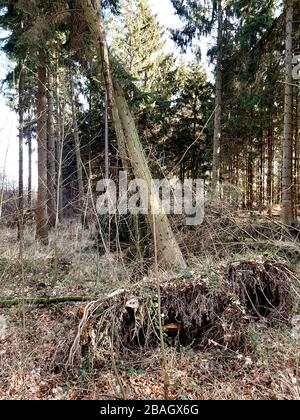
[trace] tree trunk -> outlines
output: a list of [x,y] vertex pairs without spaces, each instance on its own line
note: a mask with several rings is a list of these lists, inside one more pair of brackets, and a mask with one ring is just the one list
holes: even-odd
[[64,100],[65,99],[61,99],[59,105],[59,118],[58,122],[60,127],[60,137],[57,148],[58,160],[58,164],[57,185],[59,186],[57,191],[58,211],[58,220],[62,223],[64,219],[64,180],[63,175],[64,155],[65,133],[65,119],[64,115],[66,107]]
[[248,158],[247,180],[248,188],[248,201],[247,206],[249,210],[252,210],[253,208],[254,201],[254,197],[253,180],[254,182],[253,175],[254,175],[253,168],[253,162],[252,149]]
[[83,176],[81,156],[81,150],[79,134],[77,119],[76,100],[76,96],[74,88],[74,84],[73,75],[71,75],[71,80],[70,84],[71,92],[72,112],[73,124],[74,139],[75,143],[76,167],[77,171],[78,191],[78,199],[79,209],[81,216],[83,216],[84,210],[84,191]]
[[46,82],[46,68],[41,64],[38,70],[38,85],[37,108],[37,141],[38,163],[38,192],[37,197],[36,220],[36,233],[37,239],[41,241],[44,245],[48,243],[48,232],[47,209],[47,105]]
[[215,103],[214,133],[213,138],[213,153],[212,176],[212,192],[215,193],[219,181],[220,175],[220,158],[221,136],[221,127],[222,105],[222,48],[223,26],[223,19],[222,0],[218,0],[218,25],[217,48],[216,80]]
[[[109,55],[106,40],[104,25],[99,8],[97,0],[80,0],[87,23],[93,34],[97,39],[102,68],[102,74],[105,85],[109,107],[111,111],[114,126],[118,140],[118,146],[121,147],[121,157],[123,162],[125,157],[128,153],[135,177],[144,179],[148,186],[151,187],[152,178],[139,138],[135,123],[121,88],[116,81],[115,86],[117,91],[115,95],[110,69]],[[159,208],[161,211],[159,215],[149,215],[148,220],[153,233],[157,240],[157,251],[160,262],[163,266],[168,267],[185,268],[186,264],[182,255],[167,217],[162,208],[158,194],[154,194],[150,199],[150,211]]]
[[30,105],[29,116],[28,137],[28,206],[30,210],[32,207],[32,146],[33,120],[33,112],[34,114],[33,107],[34,107],[33,100],[33,95],[31,91],[30,94]]
[[32,305],[48,305],[61,303],[80,302],[88,302],[92,300],[92,297],[84,296],[61,296],[57,297],[4,297],[0,297],[0,307],[2,308],[4,307],[21,306],[25,304]]
[[56,171],[57,175],[56,184],[56,188],[57,192],[56,201],[57,208],[56,209],[56,225],[63,220],[63,187],[62,176],[63,154],[64,142],[65,138],[64,125],[64,110],[65,106],[61,98],[60,84],[62,83],[59,72],[59,65],[57,61],[56,76],[56,85],[55,89],[56,103],[56,130],[57,134],[56,155]]
[[296,220],[298,216],[299,196],[299,141],[299,96],[298,92],[295,92],[295,96],[294,119],[294,155],[294,178],[293,183],[294,181],[293,196],[293,213]]
[[268,159],[267,180],[267,196],[268,214],[271,218],[272,215],[273,199],[273,189],[274,191],[273,182],[273,164],[274,154],[273,139],[272,110],[269,110],[270,115],[269,116],[269,123],[267,144],[268,152]]
[[292,37],[293,31],[293,10],[294,0],[285,0],[286,16],[286,47],[285,70],[285,86],[284,121],[283,150],[282,177],[282,198],[281,219],[283,223],[289,225],[293,222],[292,190],[293,183],[292,176],[292,142],[293,138],[292,127],[292,75],[293,41]]
[[22,63],[20,67],[19,86],[19,172],[18,195],[18,240],[23,241],[23,233],[24,211],[24,195],[23,174],[23,153],[24,131],[24,103],[23,99],[24,91],[24,72]]
[[108,101],[107,94],[105,94],[105,178],[108,179],[110,178],[110,172],[109,151],[109,136],[108,117]]
[[263,114],[261,109],[260,116],[260,128],[261,132],[260,147],[260,152],[259,173],[259,195],[257,198],[258,203],[259,211],[262,212],[264,207],[265,201],[265,140],[264,133],[265,135],[263,120]]
[[[116,102],[121,119],[124,131],[129,154],[134,174],[136,178],[146,181],[149,193],[149,213],[147,216],[150,227],[157,240],[157,247],[160,264],[169,267],[173,267],[186,268],[186,264],[183,257],[171,227],[167,216],[164,211],[159,198],[158,192],[154,192],[153,197],[150,193],[152,184],[152,178],[144,152],[141,144],[139,138],[135,123],[124,95],[120,86],[116,85]],[[159,208],[159,214],[152,214]]]
[[48,212],[49,226],[54,228],[56,220],[56,149],[56,145],[54,131],[53,96],[53,81],[51,76],[49,73],[48,82],[48,147],[47,151],[48,165],[48,175],[47,179],[48,187]]

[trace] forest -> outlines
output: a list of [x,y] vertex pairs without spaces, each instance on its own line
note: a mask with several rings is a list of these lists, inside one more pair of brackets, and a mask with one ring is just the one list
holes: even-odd
[[0,98],[17,120],[16,135],[7,142],[14,145],[14,180],[7,172],[6,118],[0,107],[0,155],[5,164],[0,167],[0,400],[300,400],[300,2],[296,0],[90,0],[0,0],[0,45],[1,65]]

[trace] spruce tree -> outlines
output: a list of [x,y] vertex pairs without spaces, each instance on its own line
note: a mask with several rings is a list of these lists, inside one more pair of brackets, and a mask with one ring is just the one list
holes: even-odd
[[135,79],[140,90],[152,92],[156,87],[157,77],[159,73],[159,69],[165,59],[165,55],[163,49],[165,45],[164,36],[164,31],[159,22],[157,16],[153,14],[149,5],[148,0],[121,0],[120,16],[116,16],[115,21],[111,26],[112,32],[111,36],[113,51],[129,74]]

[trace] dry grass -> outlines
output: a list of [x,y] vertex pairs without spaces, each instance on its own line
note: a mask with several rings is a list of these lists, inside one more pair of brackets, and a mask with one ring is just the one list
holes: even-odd
[[[67,303],[45,307],[30,305],[0,309],[0,399],[103,399],[120,398],[121,392],[110,358],[98,369],[87,356],[84,363],[74,367],[74,371],[66,370],[66,359],[77,332],[83,309],[81,304]],[[292,335],[292,328],[288,323],[271,328],[264,319],[248,324],[246,333],[251,345],[244,348],[224,349],[224,343],[209,339],[200,352],[190,344],[184,347],[178,344],[166,348],[171,383],[171,398],[176,399],[300,399],[300,341]],[[5,228],[1,228],[0,261],[0,296],[87,295],[97,298],[122,287],[128,289],[135,283],[136,261],[129,264],[121,253],[100,256],[89,238],[89,233],[82,230],[78,224],[73,224],[60,229],[57,247],[57,266],[55,265],[54,236],[48,247],[37,246],[31,228],[26,229],[25,238],[24,259],[21,263],[18,258],[19,252],[15,232]],[[163,388],[161,373],[160,353],[157,348],[148,348],[134,357],[119,358],[119,354],[115,354],[117,368],[129,399],[151,399],[162,398]],[[201,257],[191,257],[191,250],[187,249],[193,275],[208,279],[212,291],[218,289],[217,279],[229,260],[238,259],[225,244],[226,254],[219,256],[216,264],[217,254],[208,250],[201,252]],[[200,233],[186,232],[194,238],[189,243],[194,246]],[[247,249],[245,260],[254,259],[254,251]],[[224,249],[224,227],[222,237],[217,250]],[[160,273],[163,279],[170,280],[169,273]],[[210,233],[217,233],[216,223]],[[149,273],[148,280],[154,277]],[[294,311],[299,311],[296,304]]]
[[19,246],[16,240],[16,232],[8,228],[1,229],[0,260],[0,290],[1,296],[16,295],[21,295],[22,276],[24,281],[25,295],[48,294],[52,296],[59,295],[84,295],[93,296],[110,290],[122,284],[130,282],[133,267],[125,263],[122,255],[111,254],[103,256],[99,255],[93,241],[89,237],[89,232],[82,229],[79,224],[72,224],[72,228],[68,225],[60,229],[56,248],[54,244],[54,232],[51,236],[49,246],[40,246],[34,239],[34,231],[30,228],[26,228],[23,261],[19,257]]

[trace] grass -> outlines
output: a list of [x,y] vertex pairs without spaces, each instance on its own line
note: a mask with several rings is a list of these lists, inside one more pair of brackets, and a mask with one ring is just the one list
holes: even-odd
[[[33,305],[0,309],[0,399],[108,399],[120,397],[120,390],[110,362],[106,361],[105,367],[100,369],[92,365],[84,365],[73,372],[66,371],[65,364],[71,344],[76,334],[82,308],[80,303],[66,303],[46,307]],[[171,399],[257,400],[300,399],[300,341],[292,338],[290,326],[271,328],[264,321],[249,326],[249,335],[254,344],[249,352],[227,351],[215,342],[200,352],[190,347],[167,347],[168,368],[171,381]],[[96,297],[135,283],[135,263],[124,262],[121,254],[99,255],[87,233],[78,225],[73,225],[72,231],[68,226],[61,228],[58,241],[58,277],[55,268],[52,237],[48,247],[37,246],[31,227],[25,231],[24,261],[19,261],[15,231],[1,227],[0,260],[0,296],[19,296],[23,293],[28,296],[88,295]],[[116,360],[121,377],[127,388],[128,397],[132,399],[153,399],[162,398],[163,388],[160,366],[160,351],[154,350],[135,360]],[[191,259],[191,271],[196,275],[206,276],[213,290],[217,289],[219,272],[216,268],[216,258],[206,255]],[[257,258],[257,253],[252,251],[242,258]],[[226,257],[219,263],[225,266],[231,261]],[[242,255],[236,254],[230,260],[240,260]],[[162,278],[168,278],[168,273],[162,273]]]

